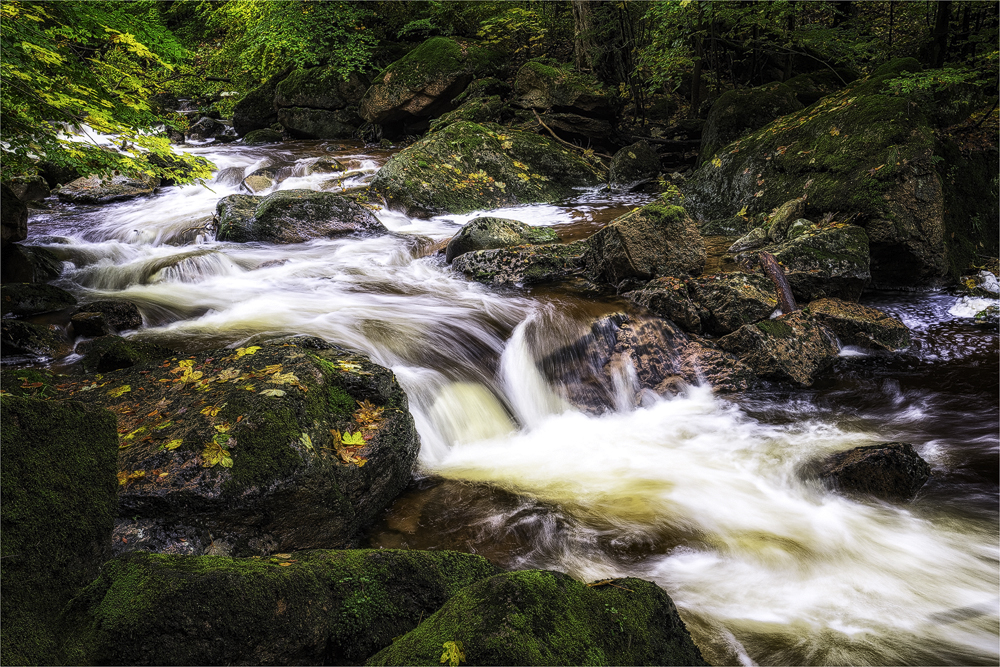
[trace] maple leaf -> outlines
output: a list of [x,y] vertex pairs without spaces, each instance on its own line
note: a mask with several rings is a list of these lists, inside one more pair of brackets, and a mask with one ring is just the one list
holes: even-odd
[[124,385],[108,392],[108,395],[114,398],[118,398],[124,394],[129,392],[132,390],[130,385]]
[[226,404],[225,403],[219,406],[210,406],[206,407],[201,410],[200,413],[209,417],[213,417],[217,416],[219,412]]
[[240,371],[236,369],[230,368],[222,371],[215,379],[216,382],[222,383],[236,378],[240,376]]
[[286,373],[275,373],[269,381],[276,384],[290,384],[297,385],[299,384],[299,380],[295,374],[291,372]]
[[458,667],[466,658],[462,642],[458,641],[451,641],[443,643],[444,651],[440,660],[442,664],[446,663],[451,667]]
[[359,432],[353,433],[347,432],[343,434],[342,439],[343,444],[347,446],[362,446],[366,443],[360,431]]
[[260,394],[265,396],[272,397],[279,397],[283,396],[287,393],[283,390],[277,389],[265,389],[260,392]]
[[167,450],[173,450],[178,448],[182,444],[183,440],[181,439],[173,439],[164,444],[162,447]]
[[380,420],[381,422],[384,407],[377,407],[366,399],[358,404],[359,406],[354,415],[355,421],[367,428],[375,428]]
[[233,462],[230,453],[218,442],[214,440],[208,443],[201,453],[203,461],[202,466],[208,468],[216,465],[220,465],[225,468],[232,468]]
[[237,348],[236,353],[236,357],[239,358],[249,355],[253,355],[262,348],[259,346],[251,346],[244,348]]

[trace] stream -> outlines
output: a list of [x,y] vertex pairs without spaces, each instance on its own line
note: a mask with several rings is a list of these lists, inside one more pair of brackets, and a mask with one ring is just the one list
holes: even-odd
[[[412,219],[384,209],[376,215],[393,234],[376,238],[324,239],[293,245],[219,243],[206,229],[219,198],[238,192],[240,175],[279,161],[292,166],[277,189],[347,187],[360,184],[391,154],[350,143],[288,142],[274,146],[206,145],[186,148],[220,167],[209,186],[168,187],[155,196],[99,207],[59,204],[31,214],[29,243],[47,247],[69,264],[58,284],[84,301],[124,298],[140,307],[145,325],[131,336],[187,352],[301,333],[364,353],[393,371],[407,393],[422,442],[415,480],[365,538],[370,547],[458,550],[482,554],[503,567],[556,569],[582,580],[634,576],[654,581],[668,591],[708,662],[716,664],[997,664],[1000,659],[998,512],[998,331],[962,315],[957,296],[943,291],[866,293],[861,301],[898,317],[913,330],[914,345],[903,354],[870,354],[846,348],[830,378],[809,389],[772,388],[724,398],[695,385],[669,398],[635,397],[634,376],[621,375],[613,410],[597,417],[572,408],[535,362],[589,331],[592,320],[630,307],[618,297],[588,299],[554,287],[499,291],[470,281],[447,266],[435,248],[478,214]],[[832,493],[802,472],[811,462],[836,451],[888,441],[910,442],[933,469],[930,479],[911,504],[861,503]],[[490,214],[551,227],[567,241],[585,237],[650,196],[586,191],[570,201],[497,210]],[[329,174],[302,175],[302,165],[333,156],[363,173],[335,186]],[[54,367],[67,369],[79,357],[71,356]]]

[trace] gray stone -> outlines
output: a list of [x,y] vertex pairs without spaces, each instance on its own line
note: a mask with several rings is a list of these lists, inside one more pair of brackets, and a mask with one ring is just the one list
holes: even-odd
[[931,468],[916,452],[910,443],[891,442],[877,445],[860,447],[832,455],[820,464],[819,477],[833,488],[848,495],[858,497],[872,497],[882,500],[896,502],[906,502],[912,500],[931,474]]
[[446,260],[449,264],[457,257],[467,252],[502,248],[519,245],[553,243],[559,240],[558,235],[549,228],[532,226],[516,220],[492,217],[480,217],[466,223],[447,245]]

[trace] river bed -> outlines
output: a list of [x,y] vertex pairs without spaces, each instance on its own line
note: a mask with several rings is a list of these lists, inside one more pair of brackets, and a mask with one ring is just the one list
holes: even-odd
[[[634,576],[655,581],[669,592],[707,660],[715,664],[994,664],[1000,660],[998,513],[998,333],[956,312],[957,296],[944,291],[867,293],[861,301],[901,318],[914,332],[913,347],[892,356],[845,349],[832,376],[809,389],[774,388],[721,398],[700,385],[672,397],[633,401],[637,390],[624,375],[613,410],[597,417],[574,409],[536,367],[539,358],[585,333],[594,319],[630,307],[614,295],[587,299],[560,289],[497,290],[466,280],[432,250],[478,214],[418,220],[382,209],[376,215],[394,234],[376,238],[327,239],[292,245],[218,243],[206,228],[219,198],[239,191],[233,176],[276,161],[300,166],[324,156],[352,162],[363,173],[331,187],[328,175],[289,176],[278,189],[344,187],[361,184],[390,154],[349,143],[289,142],[275,146],[208,145],[189,149],[214,161],[223,177],[207,185],[164,188],[152,197],[99,207],[59,205],[31,214],[29,243],[49,248],[70,264],[57,284],[84,300],[123,298],[139,306],[145,325],[132,336],[187,352],[301,333],[365,353],[392,370],[407,393],[422,443],[415,481],[366,537],[369,547],[455,549],[483,554],[504,567],[558,569],[582,580]],[[912,504],[859,503],[832,493],[805,474],[810,463],[829,453],[885,441],[908,441],[932,467],[933,475]],[[567,241],[583,238],[650,196],[589,191],[561,204],[514,207],[490,213],[552,228]],[[55,366],[72,366],[74,355]]]

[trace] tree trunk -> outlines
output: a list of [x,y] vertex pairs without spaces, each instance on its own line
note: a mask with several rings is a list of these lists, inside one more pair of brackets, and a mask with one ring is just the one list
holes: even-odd
[[700,105],[701,79],[703,64],[703,58],[704,54],[702,30],[702,10],[699,3],[698,10],[697,32],[693,37],[695,54],[694,65],[692,72],[691,108],[690,115],[692,119],[698,117],[698,109]]
[[948,32],[951,14],[951,8],[952,0],[940,0],[937,5],[935,25],[932,34],[933,38],[932,55],[932,66],[936,68],[943,67],[947,53],[947,46]]
[[787,314],[799,309],[798,308],[787,279],[782,268],[773,255],[767,252],[761,252],[759,255],[761,266],[765,274],[770,278],[774,285],[778,297],[779,305],[783,314]]
[[575,66],[578,72],[592,71],[594,64],[594,49],[590,2],[586,0],[572,0],[572,5],[574,24],[574,50]]

